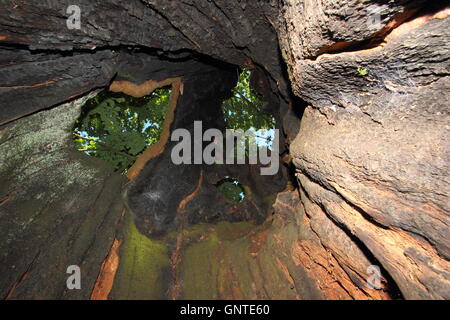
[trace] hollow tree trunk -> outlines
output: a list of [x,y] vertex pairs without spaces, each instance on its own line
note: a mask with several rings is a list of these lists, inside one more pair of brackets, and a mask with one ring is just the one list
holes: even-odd
[[[0,1],[0,297],[8,299],[35,298],[85,299],[182,298],[388,299],[393,298],[450,299],[449,270],[449,162],[448,124],[449,9],[439,0],[432,7],[424,1],[280,1],[118,1],[78,1],[81,11],[81,30],[69,30],[66,25],[66,10],[72,1]],[[253,67],[253,86],[262,94],[267,110],[273,113],[283,134],[281,150],[287,166],[271,179],[260,178],[257,167],[170,166],[170,141],[159,155],[147,162],[137,178],[130,182],[100,161],[81,154],[72,147],[71,131],[89,92],[120,80],[139,85],[148,80],[183,79],[173,121],[168,129],[185,128],[192,131],[192,121],[201,120],[210,127],[224,128],[219,102],[228,96],[236,80],[237,65]],[[247,203],[236,207],[220,199],[214,186],[221,176],[237,175],[251,192]],[[66,284],[68,265],[79,265],[82,271],[82,290],[68,290]],[[382,272],[381,291],[366,286],[370,266],[378,266]],[[367,8],[377,9],[381,16],[369,17]]]

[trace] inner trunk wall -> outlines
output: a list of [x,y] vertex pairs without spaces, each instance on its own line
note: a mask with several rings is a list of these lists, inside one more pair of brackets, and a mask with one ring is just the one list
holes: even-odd
[[[195,247],[188,253],[193,261],[226,255],[230,273],[222,278],[218,266],[210,265],[205,275],[198,275],[200,283],[228,283],[228,286],[206,286],[184,291],[173,286],[181,279],[189,279],[189,267],[185,265],[174,271],[167,267],[176,256],[168,256],[157,265],[162,285],[150,293],[144,288],[139,297],[164,297],[159,293],[168,288],[177,297],[197,292],[202,296],[228,297],[385,299],[398,297],[394,281],[405,298],[449,298],[449,284],[446,275],[449,269],[448,165],[449,145],[446,140],[448,119],[448,13],[438,1],[433,13],[420,11],[423,1],[379,2],[324,1],[320,8],[311,0],[298,1],[272,1],[262,7],[255,2],[237,4],[222,0],[201,9],[217,19],[196,19],[200,6],[195,0],[193,7],[176,3],[144,5],[145,1],[118,2],[114,1],[81,1],[84,18],[92,22],[80,31],[72,32],[61,25],[65,2],[29,1],[19,9],[2,4],[0,24],[9,26],[1,39],[0,100],[0,142],[3,155],[9,155],[7,141],[15,141],[23,147],[23,165],[34,167],[39,159],[38,153],[49,148],[44,142],[31,147],[27,141],[11,140],[19,126],[45,114],[25,116],[68,100],[109,83],[115,74],[127,69],[127,46],[140,50],[144,47],[163,49],[158,52],[184,50],[176,53],[166,53],[166,58],[181,60],[184,70],[190,70],[188,59],[195,52],[237,65],[256,65],[268,80],[262,92],[272,104],[279,106],[287,150],[286,165],[297,172],[298,190],[296,184],[278,195],[274,208],[274,217],[268,228],[219,246],[214,237],[207,237],[208,257],[197,256]],[[5,227],[1,264],[8,275],[1,286],[2,295],[9,298],[46,297],[87,298],[113,240],[121,235],[114,230],[131,230],[123,227],[128,221],[120,205],[111,210],[87,208],[73,199],[73,211],[62,210],[59,198],[48,200],[45,213],[66,221],[82,216],[88,220],[67,241],[69,249],[75,238],[87,238],[73,256],[55,249],[39,250],[39,242],[26,245],[33,236],[30,226],[46,234],[49,226],[27,220],[35,209],[17,209],[31,204],[38,191],[30,189],[31,197],[14,191],[24,187],[18,160],[10,165],[2,165],[2,181],[6,181],[0,199],[1,225]],[[90,270],[86,286],[81,292],[64,292],[64,264],[84,262]],[[91,193],[95,186],[105,185],[105,190],[120,185],[119,180],[103,182],[108,175],[92,164],[82,162],[87,171],[99,174],[98,183],[84,184],[85,178],[80,178],[76,184],[81,193]],[[380,265],[385,279],[379,292],[366,287],[369,265]],[[367,6],[379,5],[385,14],[374,30],[367,22]],[[387,43],[367,50],[362,44],[380,31]],[[33,175],[26,183],[43,183],[52,191],[55,176],[44,177]],[[45,276],[43,258],[53,262],[58,277]],[[90,238],[88,230],[105,230],[105,236]],[[28,12],[45,12],[38,24]],[[279,51],[280,47],[289,75],[284,74]],[[303,100],[301,104],[290,98],[290,86],[295,95]],[[300,124],[299,109],[308,105]],[[233,255],[226,248],[242,248]],[[62,237],[65,227],[54,227]],[[358,74],[358,67],[368,71],[367,75]],[[8,230],[14,230],[16,237],[9,239]],[[59,212],[66,212],[69,220],[59,217]],[[98,201],[108,202],[106,196],[99,196]],[[114,287],[111,297],[120,297]],[[65,158],[66,154],[55,151],[58,157]],[[52,166],[53,158],[42,163]]]

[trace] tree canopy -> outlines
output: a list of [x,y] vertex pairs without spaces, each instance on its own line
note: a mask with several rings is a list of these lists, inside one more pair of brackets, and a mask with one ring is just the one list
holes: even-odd
[[78,149],[92,156],[99,157],[108,162],[118,171],[125,172],[134,162],[137,156],[149,146],[157,142],[161,135],[163,122],[168,108],[170,97],[170,89],[163,88],[155,90],[152,94],[140,98],[136,98],[126,95],[104,91],[89,100],[84,107],[82,115],[76,125],[74,132],[74,140]]
[[261,146],[270,146],[273,134],[273,130],[275,126],[275,118],[270,114],[266,112],[262,109],[263,103],[259,95],[254,91],[250,85],[250,79],[251,73],[249,69],[243,68],[241,72],[236,86],[233,90],[233,96],[229,99],[224,101],[222,105],[226,127],[229,129],[241,129],[245,131],[250,130],[254,132],[257,144]]

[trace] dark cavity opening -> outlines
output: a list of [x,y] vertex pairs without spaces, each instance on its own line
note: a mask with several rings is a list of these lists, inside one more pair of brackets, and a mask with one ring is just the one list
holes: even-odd
[[164,119],[168,109],[171,93],[170,86],[156,90],[150,94],[140,98],[132,97],[122,93],[116,93],[105,90],[88,100],[83,107],[81,115],[75,124],[73,132],[74,141],[78,150],[90,156],[97,157],[106,161],[118,172],[125,173],[134,163],[139,155],[146,149],[158,141],[162,132]]

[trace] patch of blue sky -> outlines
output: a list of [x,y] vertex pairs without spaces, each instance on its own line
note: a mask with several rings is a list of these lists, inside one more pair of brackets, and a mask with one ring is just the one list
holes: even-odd
[[273,129],[261,129],[257,130],[256,131],[254,127],[249,128],[254,132],[255,136],[255,141],[258,147],[267,147],[270,151],[272,148],[272,146],[275,134],[275,130]]
[[159,127],[161,126],[157,123],[149,121],[151,120],[146,120],[146,122],[144,124],[143,131],[144,131],[151,126],[152,127],[160,128]]

